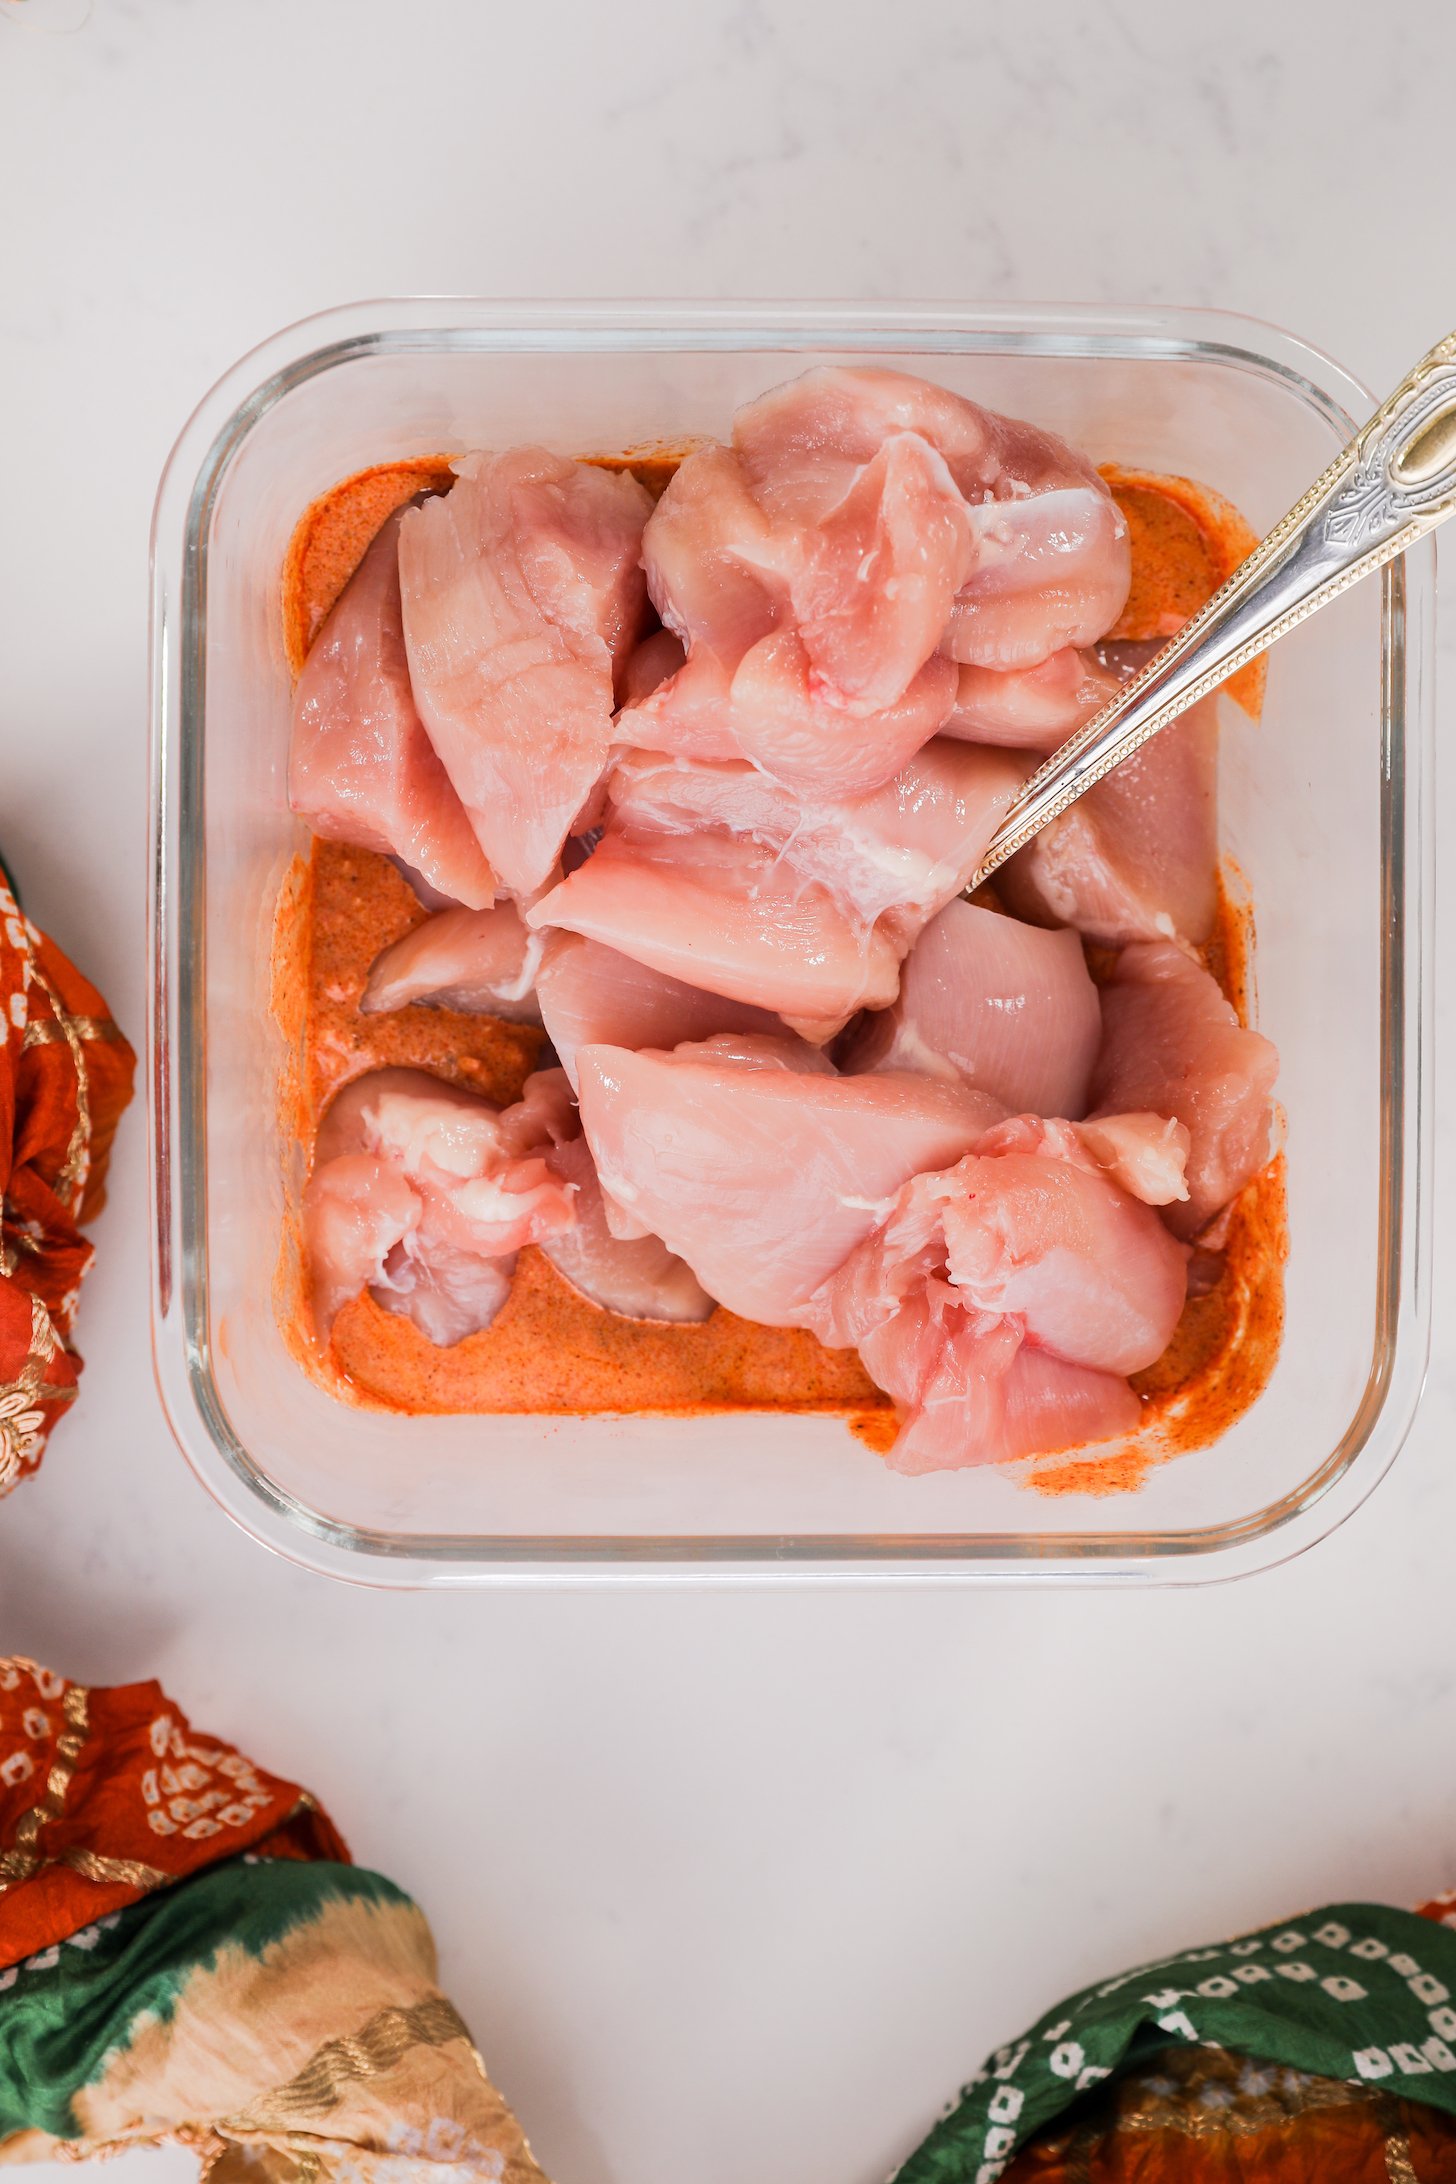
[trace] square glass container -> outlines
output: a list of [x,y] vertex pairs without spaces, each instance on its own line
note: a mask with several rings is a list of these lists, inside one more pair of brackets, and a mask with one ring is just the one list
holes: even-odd
[[1328,608],[1276,648],[1261,725],[1226,707],[1221,779],[1224,842],[1253,890],[1258,1022],[1282,1052],[1291,1243],[1283,1346],[1268,1389],[1215,1445],[1156,1467],[1134,1493],[1043,1498],[995,1467],[906,1479],[889,1470],[834,1418],[753,1412],[700,1417],[408,1417],[347,1407],[310,1380],[284,1343],[272,1300],[286,1198],[302,1167],[276,1119],[284,1044],[270,1011],[270,946],[278,887],[305,838],[284,793],[291,696],[278,605],[290,531],[311,500],[356,470],[387,459],[536,439],[579,454],[722,432],[736,403],[820,361],[892,363],[1052,428],[1104,460],[1190,476],[1228,496],[1261,533],[1295,500],[1374,404],[1355,380],[1298,340],[1227,315],[997,306],[545,306],[450,299],[391,301],[329,311],[277,336],[240,362],[206,398],[179,440],[160,489],[154,533],[151,1067],[155,1357],[166,1411],[192,1467],[240,1524],[272,1548],[334,1575],[409,1586],[542,1580],[1178,1580],[1234,1574],[1278,1560],[1324,1535],[1362,1500],[1396,1454],[1416,1408],[1427,1352],[1433,553],[1428,545]]

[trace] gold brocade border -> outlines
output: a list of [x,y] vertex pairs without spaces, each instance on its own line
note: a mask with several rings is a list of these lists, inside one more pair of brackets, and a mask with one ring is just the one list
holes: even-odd
[[[327,2042],[291,2080],[234,2115],[217,2121],[216,2129],[229,2136],[289,2129],[300,2117],[322,2115],[339,2106],[350,2083],[387,2074],[416,2046],[441,2046],[458,2039],[466,2042],[476,2054],[470,2032],[454,2005],[440,1994],[408,2007],[387,2006],[374,2014],[357,2034]],[[474,2056],[483,2076],[483,2064]]]
[[53,1186],[58,1197],[73,1209],[79,1202],[87,1175],[92,1134],[89,1075],[84,1046],[76,1022],[67,1011],[59,993],[41,968],[33,947],[30,951],[30,965],[32,976],[48,999],[55,1020],[70,1052],[75,1073],[77,1118],[62,1167]]
[[[1303,2116],[1342,2109],[1363,2109],[1383,2134],[1384,2171],[1389,2184],[1420,2184],[1402,2102],[1364,2087],[1278,2065],[1263,2064],[1215,2046],[1170,2050],[1146,2063],[1103,2095],[1090,2114],[1035,2142],[1062,2154],[1067,2184],[1091,2184],[1093,2159],[1124,2134],[1135,2140],[1156,2137],[1225,2148],[1234,2160],[1233,2146],[1249,2137],[1274,2135]],[[1249,2088],[1250,2072],[1266,2081],[1267,2090]],[[1214,2092],[1224,2097],[1210,2106]]]
[[[49,1857],[34,1853],[21,1871],[18,1848],[0,1855],[0,1895],[14,1883],[47,1868],[59,1865],[98,1885],[122,1885],[147,1894],[160,1887],[176,1885],[194,1876],[188,1873],[171,1873],[139,1861],[106,1856],[82,1846],[71,1846]],[[56,1811],[47,1811],[60,1769],[53,1767],[48,1783],[46,1798],[22,1818],[16,1833],[16,1845],[37,1813],[44,1815],[30,1830],[28,1840],[32,1842],[45,1820],[56,1817]],[[270,1834],[287,1826],[299,1814],[317,1809],[316,1799],[306,1790],[267,1830]],[[86,1731],[85,1704],[89,1694],[77,1686],[70,1686],[65,1703],[68,1707],[73,1693],[80,1692],[82,1703],[82,1740]],[[58,1739],[57,1756],[59,1762],[67,1739]],[[66,1770],[67,1787],[72,1769]]]
[[67,1688],[61,1707],[65,1726],[57,1739],[55,1757],[49,1772],[43,1797],[21,1817],[16,1828],[13,1847],[0,1855],[0,1895],[17,1882],[28,1878],[45,1862],[37,1845],[42,1828],[60,1816],[89,1727],[89,1690],[74,1683]]
[[1161,2100],[1156,2107],[1121,2111],[1116,2118],[1116,2131],[1137,2135],[1168,2135],[1203,2141],[1239,2139],[1269,2132],[1305,2114],[1368,2104],[1369,2096],[1360,2089],[1335,2080],[1311,2079],[1294,2101],[1240,2095],[1238,2108],[1220,2107],[1202,2111],[1179,2109]]
[[[48,1308],[38,1294],[31,1292],[31,1340],[30,1351],[17,1379],[0,1387],[0,1418],[33,1402],[62,1403],[73,1399],[78,1392],[74,1383],[48,1389],[44,1381],[45,1369],[63,1346]],[[24,1406],[13,1399],[25,1398]]]
[[1388,2097],[1380,2103],[1386,2130],[1384,2161],[1388,2184],[1419,2184],[1410,2141],[1398,2104]]
[[[71,1016],[68,1020],[76,1035],[84,1042],[124,1043],[124,1037],[118,1025],[109,1017]],[[67,1035],[59,1023],[50,1019],[37,1018],[29,1021],[22,1038],[22,1052],[43,1045],[62,1043]]]
[[58,1857],[44,1862],[63,1865],[85,1879],[101,1885],[118,1884],[139,1889],[145,1892],[170,1883],[175,1877],[159,1869],[138,1861],[108,1857],[77,1845],[62,1851]]

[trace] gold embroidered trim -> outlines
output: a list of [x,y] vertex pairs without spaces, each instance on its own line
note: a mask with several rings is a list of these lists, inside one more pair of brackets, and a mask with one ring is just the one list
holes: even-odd
[[[112,1858],[78,1845],[51,1856],[34,1856],[23,1872],[14,1866],[17,1851],[0,1855],[0,1895],[15,1880],[29,1878],[33,1873],[59,1864],[98,1885],[122,1885],[146,1893],[185,1877],[133,1860]],[[316,1799],[305,1791],[269,1832],[283,1828],[301,1812],[317,1809]],[[17,1841],[37,1810],[24,1816],[17,1831]],[[34,1664],[14,1656],[14,1664],[25,1668]],[[56,1782],[56,1772],[53,1768],[48,1789]],[[58,1740],[58,1758],[65,1738]]]
[[1313,2079],[1293,2098],[1280,2099],[1240,2096],[1237,2108],[1207,2110],[1181,2109],[1160,2100],[1142,2108],[1123,2108],[1117,2116],[1117,2130],[1135,2134],[1171,2134],[1195,2140],[1230,2140],[1268,2132],[1310,2112],[1365,2105],[1369,2097],[1359,2089],[1331,2080]]
[[57,1738],[55,1756],[47,1778],[45,1793],[38,1803],[21,1816],[16,1828],[13,1848],[0,1854],[0,1893],[34,1873],[43,1862],[37,1843],[43,1827],[60,1816],[89,1727],[89,1692],[85,1686],[73,1684],[68,1687],[61,1705],[65,1727]]
[[1389,2184],[1420,2184],[1414,2165],[1409,2136],[1404,2130],[1394,2130],[1387,2136],[1384,2148],[1385,2165]]
[[437,1994],[420,2003],[405,2008],[390,2006],[377,2011],[357,2034],[327,2042],[288,2083],[251,2104],[247,2109],[220,2121],[216,2127],[228,2135],[290,2129],[299,2117],[323,2115],[340,2105],[349,2083],[387,2074],[416,2046],[441,2046],[462,2039],[474,2049],[469,2030],[451,2001]]
[[[74,1016],[68,1019],[76,1035],[84,1042],[124,1043],[124,1034],[111,1018]],[[45,1045],[63,1043],[67,1035],[60,1024],[49,1019],[32,1019],[27,1024],[22,1039],[22,1051]]]
[[72,1401],[77,1391],[74,1384],[48,1389],[45,1384],[46,1370],[61,1346],[52,1317],[40,1296],[31,1293],[31,1340],[29,1353],[17,1379],[0,1387],[0,1497],[16,1484],[26,1463],[35,1454],[46,1422],[42,1405]]
[[138,1861],[108,1857],[81,1846],[63,1850],[57,1858],[45,1861],[49,1864],[61,1863],[85,1879],[101,1885],[118,1884],[147,1891],[169,1883],[176,1877]]
[[[80,1199],[88,1170],[92,1131],[89,1076],[83,1041],[77,1025],[99,1020],[71,1018],[58,992],[41,968],[33,948],[29,952],[31,975],[48,999],[60,1034],[69,1048],[76,1077],[77,1118],[63,1164],[53,1187],[57,1196],[73,1210]],[[26,1037],[33,1027],[28,1023]]]
[[[1194,2138],[1235,2138],[1274,2129],[1297,2115],[1364,2104],[1370,2096],[1357,2086],[1274,2064],[1261,2064],[1213,2045],[1166,2051],[1137,2073],[1119,2110],[1119,2127],[1134,2131],[1168,2130]],[[1225,2097],[1215,2105],[1207,2100],[1211,2088]],[[1169,2098],[1170,2080],[1175,2097]]]

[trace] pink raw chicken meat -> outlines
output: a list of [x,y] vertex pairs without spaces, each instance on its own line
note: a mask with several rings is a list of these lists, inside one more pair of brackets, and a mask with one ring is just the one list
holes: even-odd
[[397,553],[400,518],[394,517],[381,530],[319,633],[302,671],[295,695],[289,767],[289,802],[315,834],[400,858],[440,893],[477,909],[494,901],[496,879],[472,831],[468,816],[425,732],[411,689],[403,635]]
[[[897,703],[939,647],[956,593],[969,572],[970,518],[945,462],[921,436],[891,430],[849,455],[827,445],[789,477],[737,450],[708,446],[687,457],[657,505],[643,544],[649,587],[665,622],[693,649],[702,644],[731,671],[776,624],[795,627],[802,640],[816,691],[830,704],[870,717]],[[735,435],[761,406],[739,412]]]
[[538,1024],[542,1021],[533,983],[542,948],[540,938],[527,931],[514,904],[506,902],[483,912],[457,908],[438,911],[383,951],[373,964],[359,1007],[364,1014],[386,1013],[417,1003],[491,1015],[507,1020]]
[[[1125,527],[1106,487],[1085,459],[1048,435],[906,375],[865,370],[812,372],[739,411],[732,449],[705,447],[685,460],[649,521],[643,543],[649,587],[665,623],[688,645],[688,664],[630,712],[622,732],[643,744],[704,758],[743,754],[784,782],[807,789],[860,792],[888,778],[951,714],[957,691],[941,653],[994,668],[1031,668],[1059,649],[1089,643],[1113,623],[1126,597],[1130,568]],[[1024,698],[1045,710],[1049,692]]]
[[769,1009],[821,1040],[832,1036],[857,1008],[887,1004],[896,991],[899,954],[883,931],[852,922],[839,898],[819,884],[806,883],[764,847],[717,833],[681,837],[623,828],[610,831],[585,865],[543,899],[528,916],[532,926],[569,929],[625,953],[670,978]]
[[656,629],[632,649],[618,675],[618,693],[621,706],[625,708],[642,703],[664,682],[683,666],[685,655],[681,641],[668,629]]
[[404,623],[414,694],[429,735],[462,799],[482,848],[509,891],[527,897],[545,882],[604,767],[613,736],[614,672],[632,651],[646,608],[639,556],[650,497],[631,477],[561,458],[536,447],[464,459],[453,491],[405,514],[399,537]]
[[685,456],[646,523],[641,552],[649,593],[667,628],[689,649],[701,644],[725,661],[735,663],[788,614],[787,578],[799,552],[795,540],[777,535],[749,488],[734,450],[710,442]]
[[621,1239],[607,1225],[604,1203],[590,1149],[580,1133],[580,1120],[565,1073],[558,1069],[537,1072],[527,1080],[522,1101],[544,1136],[542,1156],[548,1169],[568,1195],[571,1209],[569,1225],[543,1229],[534,1241],[573,1288],[591,1302],[615,1314],[645,1321],[698,1322],[708,1319],[715,1306],[688,1269],[655,1236]]
[[859,471],[836,506],[825,509],[805,538],[807,551],[790,587],[791,606],[815,677],[842,704],[856,712],[876,713],[896,703],[939,648],[957,592],[972,571],[970,515],[943,460],[917,434],[901,433],[887,438]]
[[409,1317],[432,1342],[447,1346],[489,1325],[505,1301],[518,1249],[572,1224],[572,1192],[541,1157],[562,1125],[568,1096],[538,1079],[529,1080],[521,1101],[503,1111],[422,1071],[388,1068],[357,1078],[335,1096],[320,1125],[304,1208],[315,1322],[325,1340],[339,1309],[366,1286],[381,1306]]
[[793,1048],[775,1054],[761,1041],[756,1053],[634,1053],[608,1046],[584,1047],[578,1054],[582,1124],[598,1168],[612,1225],[653,1232],[686,1261],[709,1294],[738,1314],[771,1325],[797,1325],[809,1298],[869,1233],[910,1176],[957,1160],[998,1115],[995,1102],[964,1087],[891,1074],[853,1079],[795,1069]]
[[856,1344],[869,1372],[901,1408],[902,1430],[890,1459],[895,1468],[915,1472],[1017,1458],[1125,1434],[1137,1426],[1141,1407],[1123,1375],[1151,1364],[1171,1339],[1186,1292],[1186,1254],[1152,1213],[1103,1173],[1071,1126],[1020,1118],[991,1131],[953,1169],[914,1177],[885,1219],[812,1300],[807,1323],[828,1344]]
[[[733,440],[759,502],[785,525],[819,524],[851,488],[856,466],[870,464],[892,435],[909,434],[938,453],[967,509],[972,553],[951,607],[944,647],[954,658],[995,668],[1030,667],[1064,646],[1089,645],[1111,628],[1126,601],[1132,571],[1126,526],[1104,481],[1086,457],[1041,428],[996,413],[911,375],[863,368],[830,368],[809,373],[739,410]],[[846,589],[855,572],[845,564]]]
[[1212,976],[1173,943],[1155,942],[1125,948],[1103,993],[1104,1039],[1091,1090],[1097,1114],[1141,1108],[1174,1118],[1188,1131],[1187,1198],[1165,1216],[1178,1235],[1191,1238],[1206,1226],[1266,1164],[1270,1156],[1278,1054],[1269,1040],[1243,1027]]
[[1025,1113],[1011,1116],[991,1128],[975,1149],[982,1154],[1020,1153],[1042,1154],[1098,1171],[1144,1205],[1161,1207],[1188,1197],[1185,1172],[1190,1143],[1188,1130],[1175,1121],[1147,1111],[1112,1114],[1080,1122]]
[[618,718],[619,739],[687,757],[709,759],[747,758],[775,779],[809,796],[863,794],[886,781],[936,732],[954,704],[958,675],[953,663],[939,656],[925,663],[902,694],[882,711],[864,715],[831,703],[815,688],[802,636],[788,627],[770,632],[732,665],[707,648],[697,647],[683,668]]
[[701,1040],[683,1042],[672,1051],[674,1058],[759,1070],[776,1070],[797,1075],[837,1077],[839,1073],[824,1048],[809,1043],[782,1026],[772,1032],[719,1032]]
[[1107,490],[1085,484],[1019,498],[990,500],[971,509],[975,573],[954,604],[944,649],[957,661],[1002,670],[1026,670],[1063,648],[1085,646],[1106,633],[1123,609],[1129,587],[1130,567],[1125,522]]
[[843,1066],[856,1073],[877,1068],[908,1069],[941,1076],[955,1076],[992,1094],[1012,1111],[1076,1118],[1086,1112],[1090,1076],[1101,1036],[1101,1011],[1079,939],[1071,930],[1048,931],[959,900],[950,902],[924,929],[902,967],[899,996],[890,1008],[864,1019],[852,1033]]
[[890,782],[859,797],[834,798],[792,793],[746,763],[696,764],[646,752],[624,752],[607,780],[612,823],[682,837],[714,830],[773,849],[803,876],[833,889],[853,913],[869,922],[885,917],[903,945],[966,883],[1021,783],[1024,763],[999,752],[935,740],[916,753]]
[[856,1347],[870,1376],[896,1402],[901,1428],[886,1460],[892,1469],[911,1475],[1050,1454],[1131,1435],[1141,1422],[1141,1404],[1125,1377],[1094,1367],[1080,1366],[1024,1342],[1013,1320],[966,1312],[949,1283],[930,1278],[866,1330]]
[[576,1085],[576,1055],[580,1046],[591,1044],[668,1049],[721,1032],[779,1033],[782,1021],[768,1011],[696,988],[639,963],[612,948],[564,931],[548,936],[537,979],[537,995],[546,1032],[572,1085]]
[[746,764],[691,764],[646,753],[626,753],[610,777],[608,833],[594,855],[529,913],[528,924],[576,930],[672,977],[774,1011],[811,1037],[828,1037],[859,1007],[881,1007],[895,996],[898,962],[925,922],[964,886],[1019,784],[1022,766],[1005,754],[936,741],[917,754],[894,781],[858,800],[801,800]]
[[585,1139],[579,1136],[555,1148],[546,1158],[554,1173],[573,1190],[573,1225],[541,1240],[540,1248],[571,1286],[590,1301],[615,1314],[639,1320],[690,1323],[706,1321],[715,1304],[684,1263],[654,1235],[619,1239],[608,1226],[593,1158]]
[[1121,677],[1100,660],[1096,651],[1063,648],[1033,667],[1006,671],[969,664],[960,668],[955,707],[940,729],[942,734],[981,743],[1049,752],[1103,708],[1119,688]]
[[[1069,924],[1107,946],[1179,936],[1198,945],[1210,936],[1217,907],[1217,842],[1218,703],[1216,695],[1203,700],[1152,739],[1048,826],[1004,867],[997,884],[1016,913],[1043,922]],[[1151,649],[1127,647],[1116,651],[1129,670]]]

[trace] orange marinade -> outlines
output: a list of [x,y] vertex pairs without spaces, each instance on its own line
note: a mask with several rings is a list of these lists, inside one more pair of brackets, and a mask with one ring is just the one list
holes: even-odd
[[[895,1435],[894,1409],[850,1352],[830,1352],[803,1331],[762,1327],[719,1308],[704,1325],[651,1324],[620,1319],[580,1297],[535,1248],[522,1251],[509,1300],[490,1328],[444,1349],[364,1294],[340,1312],[326,1355],[309,1327],[296,1214],[287,1232],[276,1300],[296,1355],[337,1394],[363,1406],[417,1413],[663,1413],[779,1409],[838,1414],[872,1449],[887,1449]],[[501,1104],[517,1097],[545,1042],[539,1030],[452,1011],[413,1006],[388,1016],[362,1017],[357,1006],[372,961],[427,913],[384,857],[321,839],[292,867],[278,904],[274,959],[275,1010],[294,1060],[284,1077],[287,1135],[306,1149],[327,1101],[346,1080],[383,1065],[418,1066]],[[1282,1324],[1285,1233],[1282,1161],[1246,1190],[1233,1215],[1221,1275],[1207,1294],[1189,1301],[1166,1356],[1134,1382],[1146,1400],[1146,1423],[1132,1442],[1091,1456],[1043,1458],[1025,1469],[1041,1491],[1111,1492],[1135,1485],[1151,1463],[1212,1441],[1260,1394],[1274,1365]],[[1167,633],[1208,597],[1255,541],[1241,517],[1215,494],[1186,480],[1109,467],[1105,474],[1130,526],[1134,583],[1115,637],[1144,638]],[[422,491],[449,490],[451,458],[441,455],[379,465],[343,482],[307,509],[291,540],[283,577],[283,636],[294,673],[366,548],[390,513]],[[1252,938],[1251,915],[1228,873],[1207,960],[1242,1016]],[[611,460],[659,492],[676,465],[676,453],[651,451]],[[1229,693],[1254,714],[1262,695],[1262,661],[1232,681]]]

